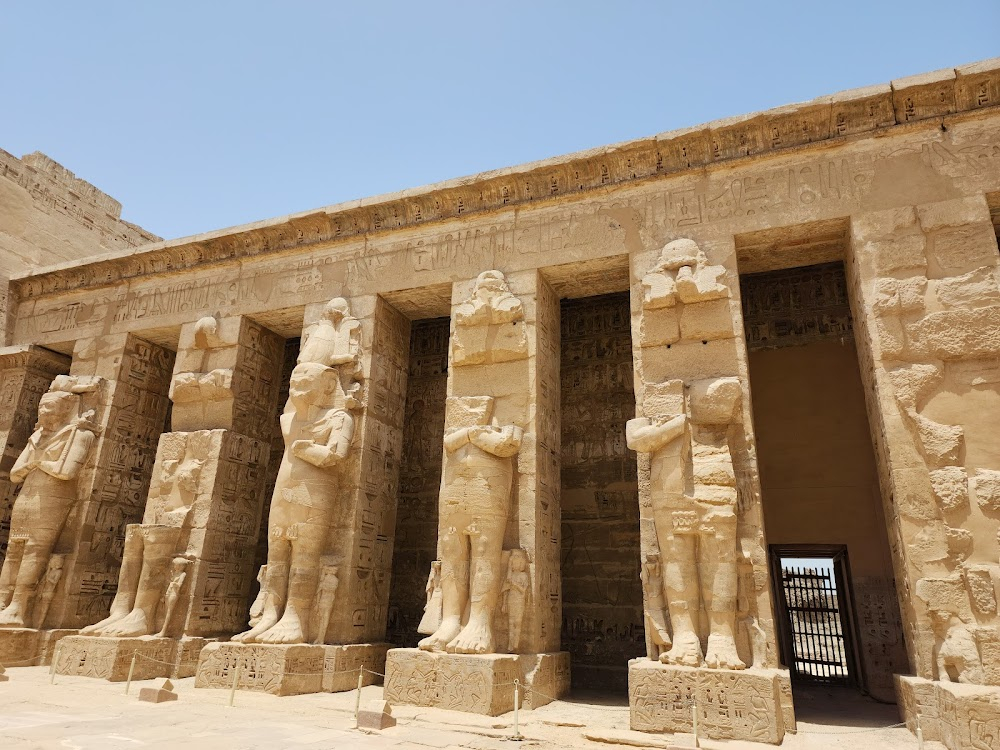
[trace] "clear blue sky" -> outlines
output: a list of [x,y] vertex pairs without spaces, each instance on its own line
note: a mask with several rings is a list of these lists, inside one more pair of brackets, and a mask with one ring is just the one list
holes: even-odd
[[788,2],[578,0],[559,2],[317,2],[189,1],[155,2],[12,2],[0,7],[0,78],[3,82],[0,146],[18,156],[39,149],[123,202],[125,217],[164,237],[176,237],[588,148],[1000,55],[1000,4],[996,0]]

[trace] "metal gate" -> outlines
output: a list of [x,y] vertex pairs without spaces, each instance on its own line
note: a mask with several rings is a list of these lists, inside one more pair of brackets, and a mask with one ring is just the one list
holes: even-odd
[[841,684],[852,682],[847,641],[845,637],[844,610],[833,569],[823,567],[811,568],[781,566],[783,600],[792,654],[791,665],[792,677],[804,681]]

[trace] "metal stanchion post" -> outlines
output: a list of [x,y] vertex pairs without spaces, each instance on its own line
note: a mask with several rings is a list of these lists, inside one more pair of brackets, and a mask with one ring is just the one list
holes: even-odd
[[918,750],[924,750],[924,742],[920,720],[920,715],[916,714],[915,718],[916,726],[915,731],[917,742]]
[[125,691],[125,695],[129,694],[131,683],[133,678],[134,670],[137,658],[137,652],[133,652],[133,654],[130,665],[127,679]]
[[355,728],[358,728],[361,697],[361,692],[363,685],[363,681],[364,667],[360,667],[358,679],[356,700],[355,709]]
[[519,731],[519,714],[520,692],[520,687],[519,680],[515,678],[514,683],[514,731],[513,740],[519,740],[523,739]]
[[698,716],[696,703],[692,700],[692,719],[693,723],[694,745],[695,748],[700,748],[700,745],[698,729]]
[[234,676],[229,699],[229,708],[234,706],[235,695],[239,681],[241,672],[241,663],[237,662],[234,672]]
[[54,684],[57,666],[58,659],[61,647],[61,642],[57,642],[54,650],[53,657],[50,669],[50,685]]

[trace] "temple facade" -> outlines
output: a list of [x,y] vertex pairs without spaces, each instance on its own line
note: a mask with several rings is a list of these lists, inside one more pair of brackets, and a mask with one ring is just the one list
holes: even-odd
[[6,347],[0,349],[0,545],[0,664],[54,663],[58,673],[108,678],[196,675],[196,685],[295,694],[384,682],[385,700],[495,715],[595,689],[628,697],[633,730],[689,733],[696,714],[702,736],[777,744],[795,728],[795,692],[818,682],[898,704],[909,726],[953,749],[1000,747],[1000,441],[1000,58],[595,150],[167,242],[129,225],[81,259],[13,270],[7,292]]

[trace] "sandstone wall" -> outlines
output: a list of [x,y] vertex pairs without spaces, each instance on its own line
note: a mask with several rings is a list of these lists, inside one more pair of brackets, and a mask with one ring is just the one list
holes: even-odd
[[[0,321],[6,322],[8,279],[12,276],[53,264],[135,247],[161,238],[121,219],[121,204],[39,151],[18,159],[0,148]],[[4,342],[3,328],[0,332],[0,345]]]

